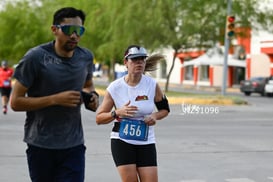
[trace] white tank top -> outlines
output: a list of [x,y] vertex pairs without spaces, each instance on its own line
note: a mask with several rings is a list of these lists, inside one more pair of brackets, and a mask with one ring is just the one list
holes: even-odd
[[[129,86],[125,81],[124,76],[118,79],[113,82],[108,86],[107,90],[113,98],[116,108],[120,108],[123,106],[130,100],[130,105],[133,105],[138,107],[138,111],[132,119],[141,120],[143,120],[145,116],[150,115],[155,110],[155,106],[154,102],[156,87],[156,81],[152,78],[148,76],[144,75],[143,74],[141,80],[138,85],[134,86]],[[130,140],[122,139],[119,137],[119,133],[117,132],[111,132],[111,138],[118,138],[128,143],[133,144],[139,145],[155,143],[155,141],[154,126],[149,126],[148,139],[147,141]]]

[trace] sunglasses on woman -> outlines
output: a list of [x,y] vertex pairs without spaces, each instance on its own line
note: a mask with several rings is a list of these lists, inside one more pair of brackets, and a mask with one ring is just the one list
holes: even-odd
[[75,33],[79,36],[82,36],[85,30],[86,29],[82,26],[74,25],[55,25],[56,27],[61,29],[64,34],[69,36],[73,34],[74,33]]

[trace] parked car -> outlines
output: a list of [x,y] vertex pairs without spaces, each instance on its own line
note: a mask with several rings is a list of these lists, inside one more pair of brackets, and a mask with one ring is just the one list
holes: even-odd
[[103,73],[103,71],[101,70],[95,70],[97,71],[93,71],[93,77],[102,77]]
[[269,78],[268,82],[265,86],[265,95],[269,96],[273,96],[273,76]]
[[93,77],[102,77],[103,74],[102,65],[103,64],[97,63],[93,65]]
[[268,77],[254,77],[247,80],[242,80],[240,83],[240,91],[244,93],[246,96],[250,96],[252,92],[253,93],[258,93],[262,95],[263,97],[265,94],[265,86],[268,80]]

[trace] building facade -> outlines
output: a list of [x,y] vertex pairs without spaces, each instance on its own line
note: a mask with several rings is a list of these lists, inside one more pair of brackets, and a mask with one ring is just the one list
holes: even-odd
[[[241,80],[248,79],[255,76],[268,76],[273,75],[273,35],[263,32],[253,32],[249,29],[240,28],[235,32],[244,34],[242,36],[238,36],[231,42],[227,62],[227,87],[238,87]],[[170,83],[193,86],[221,87],[223,82],[224,62],[224,46],[217,46],[211,49],[206,52],[202,51],[189,51],[177,54],[174,63],[174,68],[170,77]],[[156,74],[156,78],[163,81],[166,77],[166,74],[170,69],[173,59],[174,54],[172,49],[164,49],[163,53],[166,57],[166,63],[162,63]]]

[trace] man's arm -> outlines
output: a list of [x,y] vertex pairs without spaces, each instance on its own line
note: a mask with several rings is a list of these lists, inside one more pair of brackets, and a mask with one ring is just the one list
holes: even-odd
[[75,107],[80,103],[81,99],[80,92],[74,91],[66,91],[62,92],[52,95],[40,97],[28,97],[26,94],[28,89],[17,80],[15,80],[15,84],[14,84],[11,96],[11,108],[15,111],[29,111],[41,109],[49,106],[58,105],[69,107]]

